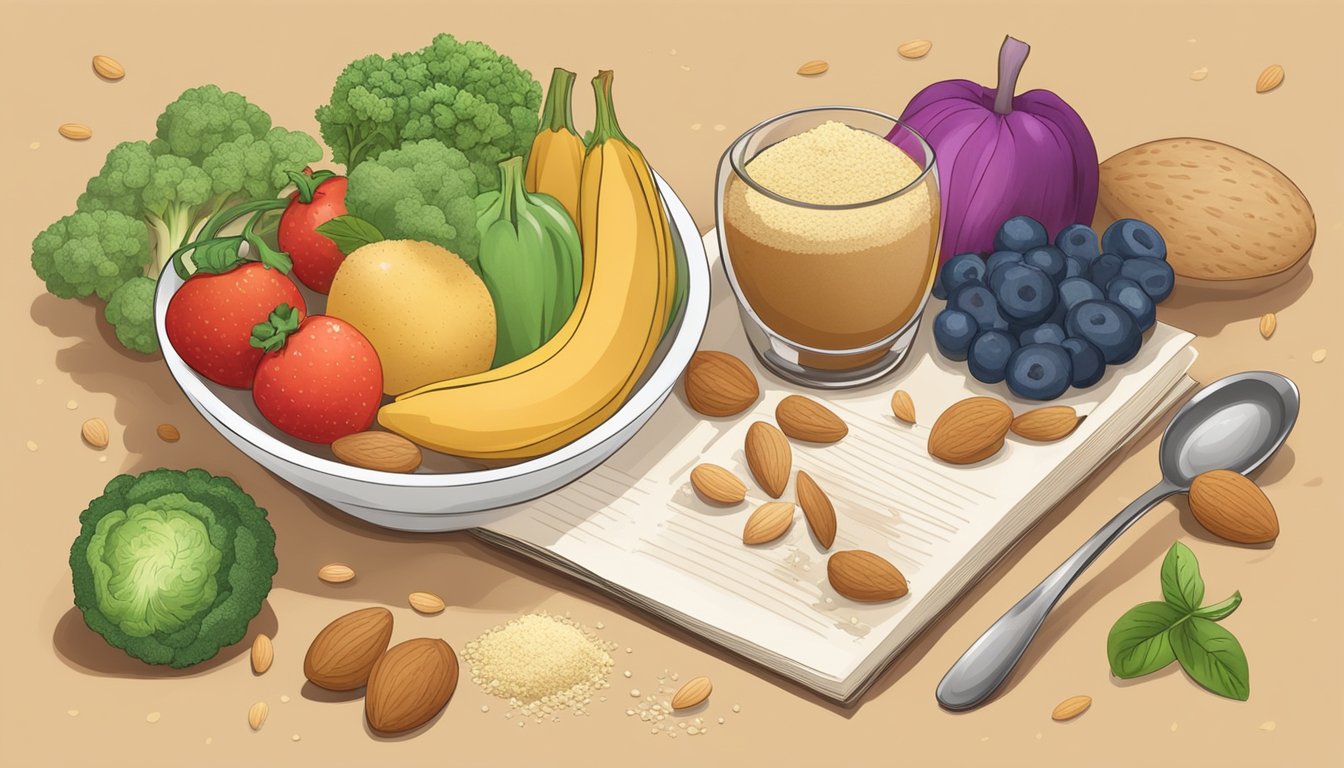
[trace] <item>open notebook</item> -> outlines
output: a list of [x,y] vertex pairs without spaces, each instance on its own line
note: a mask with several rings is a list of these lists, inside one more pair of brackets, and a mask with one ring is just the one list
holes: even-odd
[[[799,513],[789,534],[772,544],[749,548],[741,543],[742,526],[755,507],[769,499],[750,479],[743,452],[744,435],[753,420],[772,420],[777,402],[797,389],[763,372],[748,349],[730,289],[716,264],[713,308],[701,348],[730,351],[754,367],[764,395],[751,412],[731,419],[706,419],[686,406],[679,388],[632,441],[589,475],[550,495],[517,507],[476,532],[486,540],[555,567],[838,701],[854,701],[906,644],[1044,514],[1137,431],[1154,421],[1195,384],[1185,375],[1195,357],[1190,334],[1158,324],[1136,358],[1086,391],[1073,390],[1060,401],[1088,416],[1070,437],[1052,444],[1034,444],[1011,438],[998,456],[972,467],[955,467],[932,460],[925,449],[930,425],[949,404],[977,393],[1006,399],[1018,414],[1040,404],[1014,400],[1004,385],[987,386],[968,378],[963,365],[944,361],[932,347],[930,322],[924,323],[909,358],[893,375],[877,384],[840,393],[808,393],[826,403],[850,425],[848,437],[828,447],[793,442],[794,468],[806,470],[831,497],[839,521],[833,550],[868,549],[890,559],[907,578],[911,589],[905,598],[881,604],[858,604],[835,593],[826,580],[826,559]],[[721,464],[749,483],[746,502],[726,509],[701,502],[689,484],[690,469],[702,462]],[[920,422],[914,427],[895,421],[888,402],[896,387],[911,393]],[[713,231],[704,240],[712,259],[718,248]],[[930,320],[942,303],[932,301],[925,316]],[[793,478],[782,499],[794,499]]]

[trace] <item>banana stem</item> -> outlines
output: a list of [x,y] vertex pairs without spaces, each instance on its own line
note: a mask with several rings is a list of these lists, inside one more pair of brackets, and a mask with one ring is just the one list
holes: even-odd
[[552,78],[547,93],[541,117],[541,129],[558,132],[565,131],[577,135],[573,122],[572,109],[572,89],[577,74],[557,66],[553,71]]
[[620,129],[615,112],[612,94],[614,76],[612,70],[601,70],[592,81],[596,105],[596,117],[590,147],[597,147],[608,140],[615,139],[630,147],[635,147]]

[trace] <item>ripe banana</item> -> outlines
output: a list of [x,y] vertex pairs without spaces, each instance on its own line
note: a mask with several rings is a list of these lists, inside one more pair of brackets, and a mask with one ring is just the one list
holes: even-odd
[[434,384],[406,393],[380,410],[379,424],[422,445],[454,455],[486,460],[528,458],[553,451],[588,433],[620,408],[648,364],[660,340],[671,310],[676,272],[669,228],[649,167],[642,154],[619,131],[611,101],[611,72],[604,71],[592,81],[599,100],[593,142],[583,161],[579,209],[583,235],[583,276],[575,310],[559,333],[534,353],[493,371]]
[[577,227],[580,226],[579,208],[581,171],[585,153],[583,142],[573,126],[571,96],[575,73],[557,67],[554,71],[542,113],[542,125],[532,143],[526,168],[525,187],[531,193],[541,192],[550,195],[559,201]]

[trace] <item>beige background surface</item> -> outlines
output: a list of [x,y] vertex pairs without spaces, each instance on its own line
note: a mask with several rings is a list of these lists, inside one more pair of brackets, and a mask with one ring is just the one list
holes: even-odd
[[[1140,3],[1076,4],[1032,2],[969,4],[679,2],[641,8],[589,3],[359,4],[234,3],[208,16],[177,5],[121,0],[115,3],[5,2],[0,9],[0,63],[7,107],[0,129],[0,249],[9,271],[0,283],[0,314],[10,342],[0,378],[5,407],[0,454],[6,491],[3,557],[5,693],[0,698],[0,761],[12,765],[673,765],[810,765],[869,759],[912,765],[1272,765],[1338,765],[1344,693],[1338,572],[1340,537],[1340,300],[1344,153],[1340,139],[1340,2]],[[1156,478],[1156,432],[1143,436],[1064,502],[895,664],[855,709],[841,710],[573,584],[487,548],[465,535],[413,536],[378,532],[286,487],[234,451],[193,413],[159,361],[120,353],[94,306],[47,296],[27,265],[33,234],[64,213],[115,141],[149,136],[159,109],[187,87],[210,81],[243,92],[287,127],[316,131],[312,115],[344,63],[364,54],[418,48],[440,30],[491,43],[543,79],[555,64],[587,74],[613,67],[622,124],[688,202],[702,230],[712,226],[711,174],[727,141],[756,120],[793,107],[834,101],[898,112],[918,87],[952,76],[993,82],[998,41],[1008,32],[1034,45],[1020,87],[1048,87],[1064,95],[1087,120],[1102,156],[1167,134],[1210,137],[1260,154],[1292,176],[1314,204],[1321,229],[1311,265],[1288,284],[1261,295],[1176,295],[1160,309],[1161,320],[1197,332],[1201,382],[1248,368],[1279,369],[1305,392],[1302,419],[1288,446],[1259,477],[1280,511],[1284,533],[1272,548],[1242,548],[1211,541],[1179,502],[1160,506],[1097,563],[1061,605],[998,700],[958,716],[938,709],[931,694],[938,679],[975,636],[1099,525]],[[73,611],[66,560],[79,512],[114,474],[160,467],[201,467],[237,478],[272,514],[281,564],[274,591],[244,642],[197,669],[174,673],[147,667],[102,644]],[[301,657],[315,631],[338,614],[369,604],[387,605],[397,614],[396,638],[439,634],[458,647],[484,629],[534,609],[568,612],[620,646],[611,689],[588,717],[519,727],[467,680],[437,724],[406,739],[380,741],[364,731],[359,700],[332,701],[303,687]],[[1175,538],[1196,549],[1213,598],[1241,589],[1246,603],[1227,623],[1250,655],[1254,693],[1247,704],[1223,700],[1194,687],[1176,667],[1130,683],[1110,679],[1103,650],[1108,627],[1129,606],[1158,597],[1157,563]],[[651,690],[663,669],[715,679],[706,720],[728,719],[704,737],[667,739],[624,714],[631,686]],[[254,679],[244,649],[259,630],[275,635],[276,663],[267,675]],[[439,618],[418,617],[405,608],[405,594],[422,589],[444,594],[451,607]],[[1057,701],[1080,692],[1095,697],[1091,712],[1066,725],[1048,719]],[[79,442],[79,424],[99,415],[112,427],[112,445],[100,453]],[[315,580],[316,567],[334,559],[354,564],[360,578],[338,589]],[[101,83],[89,70],[94,53],[115,55],[129,72],[121,83]],[[935,41],[931,55],[916,63],[897,58],[894,45],[915,36]],[[1255,76],[1276,61],[1288,72],[1278,92],[1255,95]],[[259,734],[247,730],[246,709],[261,698],[271,702],[271,719]],[[66,120],[91,124],[94,139],[72,144],[54,132]],[[830,60],[829,74],[804,80],[793,70],[812,57]],[[1278,311],[1279,331],[1269,342],[1257,336],[1256,317]],[[181,427],[181,443],[165,445],[153,433],[160,421]],[[587,91],[579,91],[579,118],[591,115]],[[1210,70],[1203,83],[1187,76],[1201,65]]]

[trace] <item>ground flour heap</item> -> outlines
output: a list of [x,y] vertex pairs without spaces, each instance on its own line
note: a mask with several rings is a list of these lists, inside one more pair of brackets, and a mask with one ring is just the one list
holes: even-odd
[[613,646],[603,643],[583,626],[567,618],[541,612],[523,616],[486,632],[466,645],[464,657],[472,669],[472,680],[488,693],[507,700],[524,716],[537,720],[569,710],[577,714],[584,713],[594,691],[608,687],[608,677],[614,663],[609,652]]

